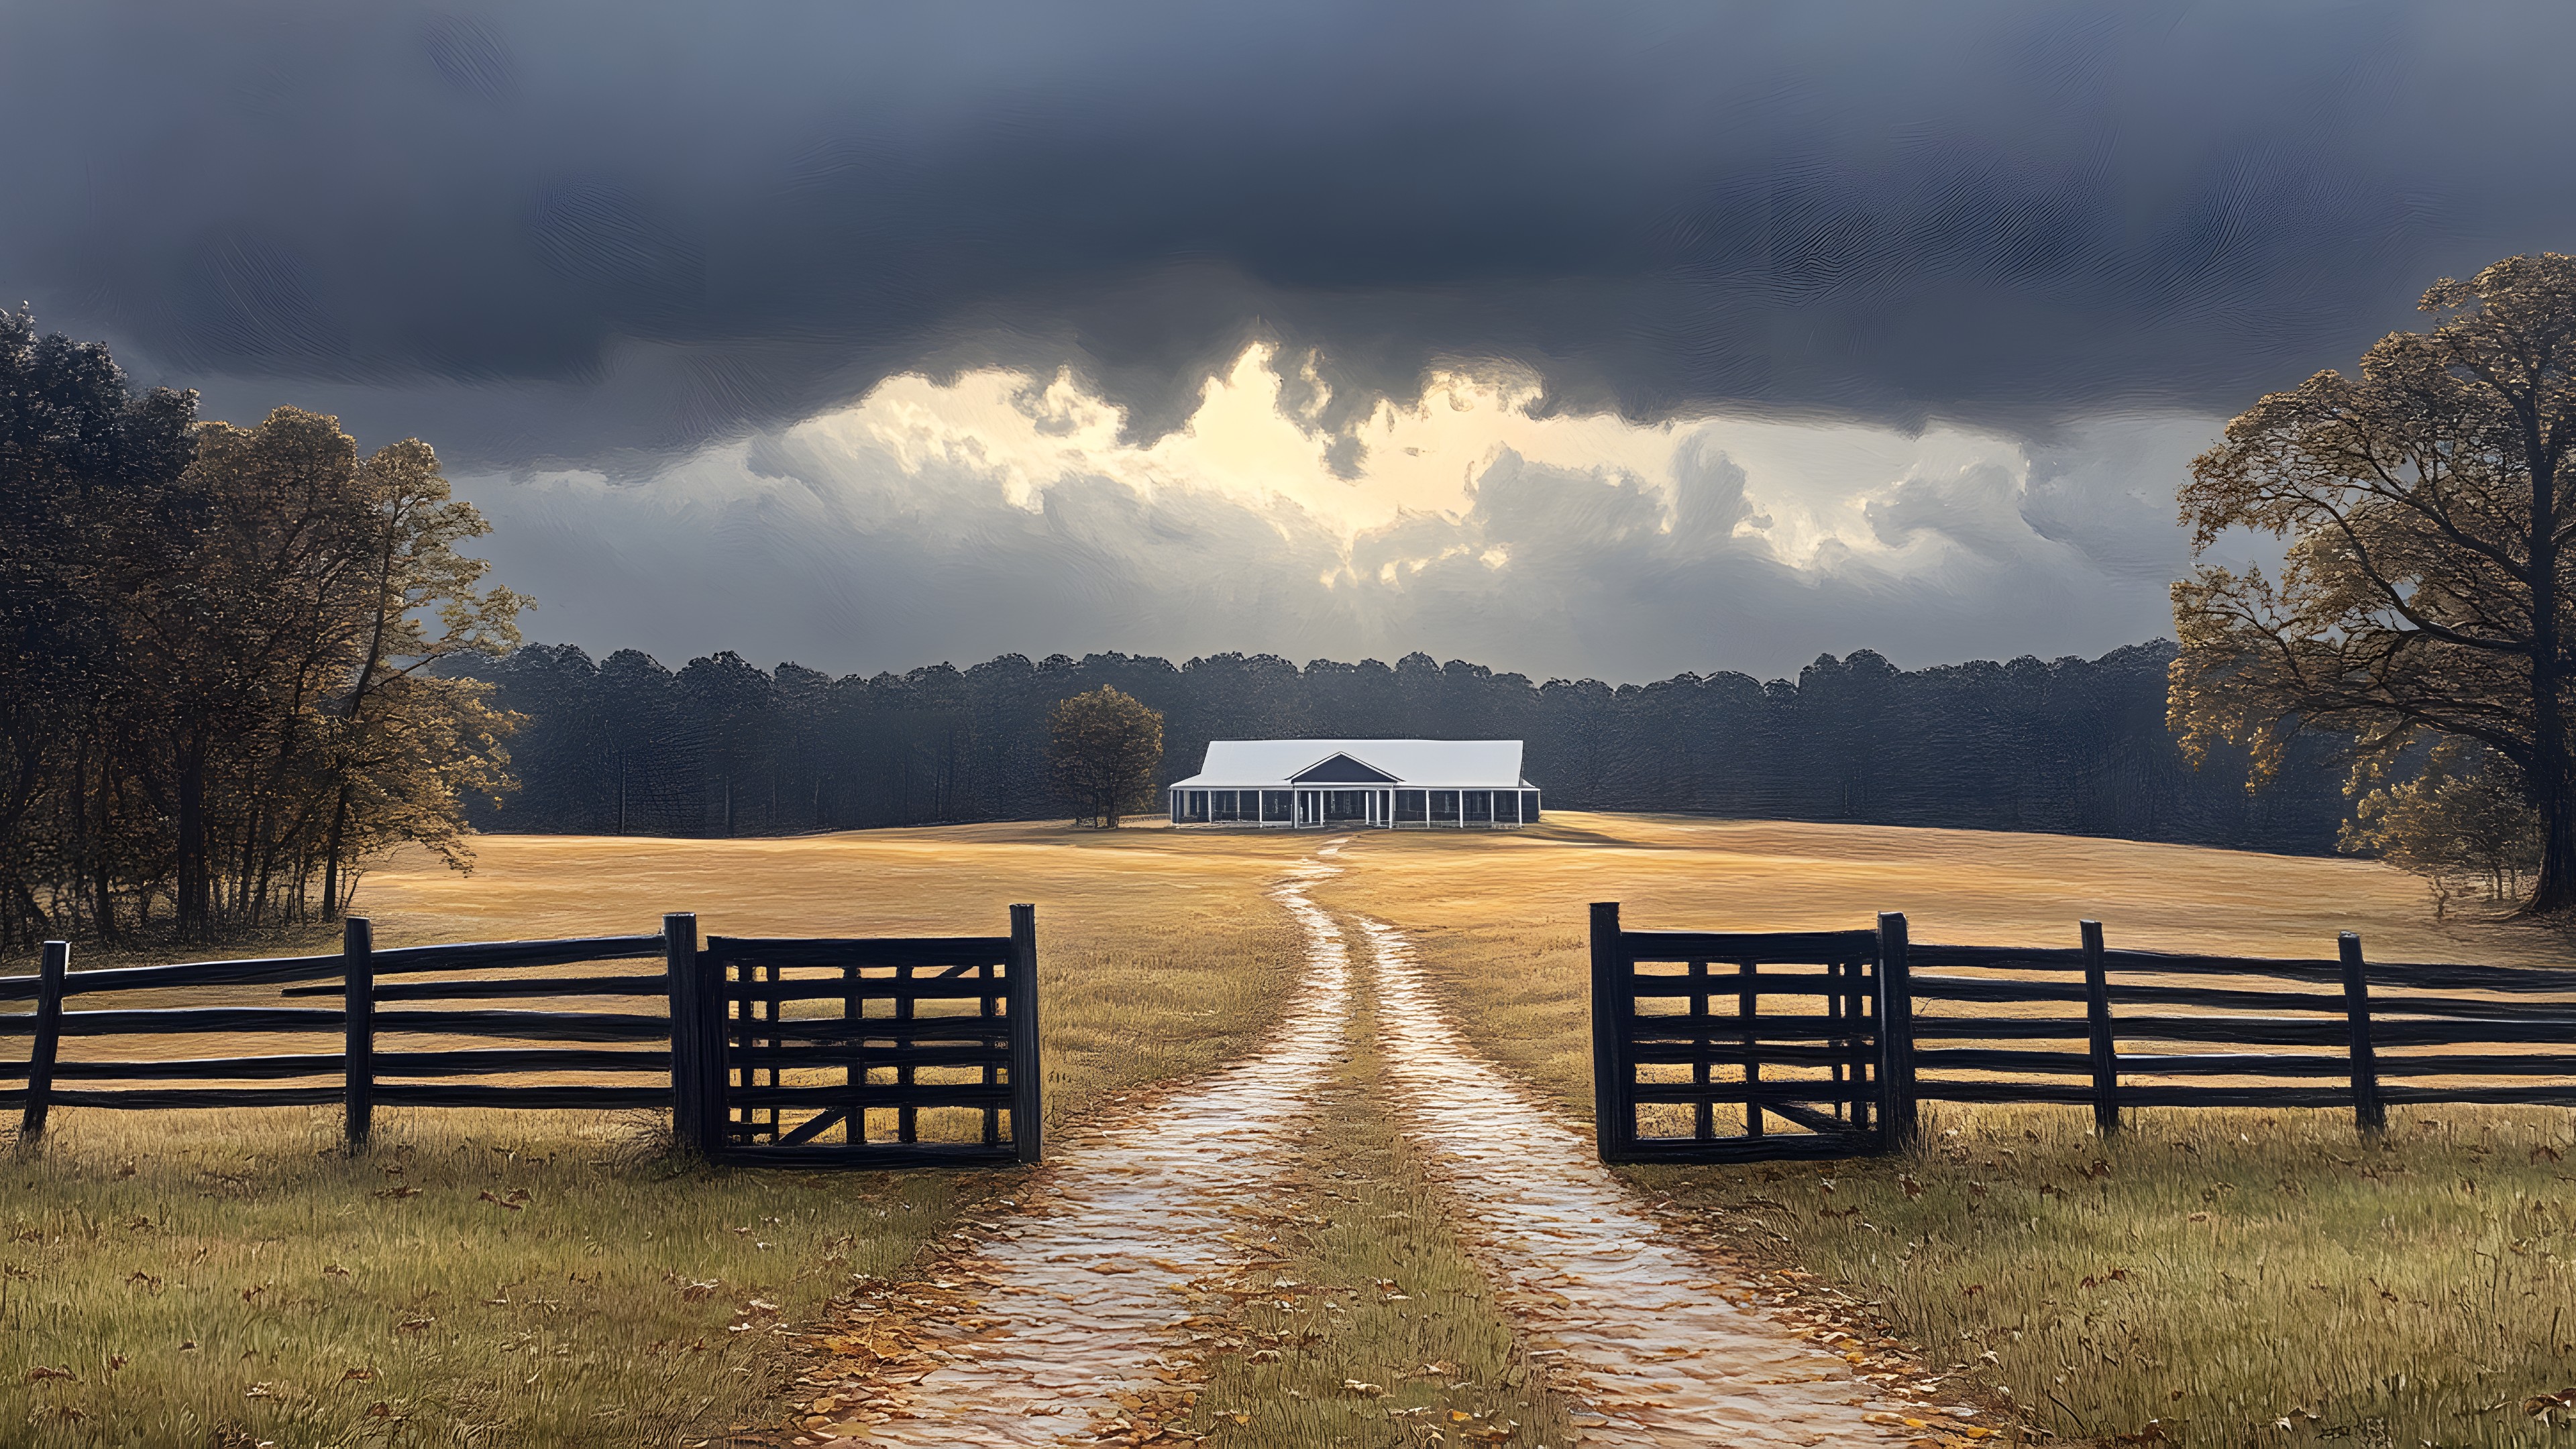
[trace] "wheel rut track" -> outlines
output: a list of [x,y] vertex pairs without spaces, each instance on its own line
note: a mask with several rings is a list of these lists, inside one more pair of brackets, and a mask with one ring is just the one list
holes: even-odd
[[1347,953],[1332,922],[1304,896],[1304,884],[1332,867],[1307,864],[1271,893],[1308,933],[1304,967],[1282,1021],[1262,1050],[1126,1119],[1071,1138],[1057,1146],[1041,1198],[953,1271],[979,1289],[968,1307],[921,1324],[954,1336],[941,1349],[953,1359],[909,1384],[885,1385],[862,1442],[924,1449],[1096,1442],[1095,1418],[1116,1415],[1119,1399],[1155,1393],[1187,1379],[1180,1331],[1193,1285],[1227,1277],[1246,1263],[1267,1231],[1246,1211],[1275,1195],[1301,1119],[1313,1110],[1313,1089],[1345,1047],[1351,988]]
[[[1343,1053],[1356,988],[1349,940],[1307,888],[1338,871],[1336,842],[1290,873],[1270,892],[1305,935],[1303,968],[1281,1023],[1259,1052],[1144,1109],[1061,1142],[1038,1194],[994,1237],[946,1269],[973,1293],[917,1322],[943,1339],[938,1366],[909,1381],[874,1384],[858,1421],[804,1441],[937,1448],[1098,1442],[1101,1424],[1129,1401],[1197,1378],[1183,1334],[1193,1293],[1242,1271],[1268,1236],[1253,1208],[1273,1197],[1329,1065]],[[1402,931],[1384,922],[1352,916],[1365,948],[1394,1107],[1450,1209],[1450,1222],[1559,1390],[1583,1406],[1586,1445],[1701,1446],[1858,1444],[1909,1441],[1898,1412],[1924,1413],[1920,1405],[1883,1404],[1844,1362],[1723,1294],[1751,1295],[1753,1285],[1667,1241],[1634,1195],[1594,1159],[1590,1141],[1466,1043],[1429,992]]]
[[1396,1109],[1450,1207],[1449,1225],[1486,1272],[1532,1349],[1550,1365],[1553,1387],[1584,1405],[1585,1443],[1674,1449],[1695,1446],[1856,1444],[1916,1439],[1903,1422],[1923,1407],[1885,1402],[1842,1359],[1798,1338],[1771,1316],[1730,1303],[1726,1294],[1750,1297],[1754,1286],[1671,1241],[1630,1190],[1598,1162],[1591,1139],[1542,1106],[1529,1090],[1470,1047],[1431,995],[1401,930],[1360,916]]

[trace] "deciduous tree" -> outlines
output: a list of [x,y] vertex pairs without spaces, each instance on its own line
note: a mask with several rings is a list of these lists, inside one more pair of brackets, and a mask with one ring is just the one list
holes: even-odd
[[517,645],[518,596],[483,584],[484,564],[458,551],[486,528],[471,506],[453,499],[428,445],[408,440],[364,458],[334,419],[287,407],[254,427],[195,423],[193,394],[132,394],[103,347],[43,336],[24,311],[0,317],[0,942],[84,929],[107,937],[166,897],[187,934],[310,915],[317,880],[324,914],[340,909],[355,865],[397,843],[421,844],[464,863],[465,797],[506,785],[501,738],[514,721],[486,704],[490,686],[427,668],[457,652],[501,653]]
[[2491,750],[2467,741],[2445,740],[2433,746],[2408,778],[2377,783],[2359,779],[2354,817],[2342,834],[2344,848],[2373,855],[2424,878],[2434,894],[2436,920],[2446,916],[2450,903],[2481,887],[2490,900],[2505,900],[2540,860],[2541,824],[2509,762]]
[[2432,328],[2390,335],[2365,354],[2358,377],[2323,371],[2296,389],[2266,396],[2228,425],[2223,442],[2197,458],[2180,506],[2200,551],[2229,529],[2250,528],[2288,541],[2279,577],[2204,565],[2172,593],[2181,652],[2170,671],[2169,722],[2192,753],[2223,737],[2250,748],[2258,779],[2276,767],[2291,736],[2306,730],[2340,731],[2355,740],[2362,769],[2387,761],[2427,737],[2483,745],[2509,762],[2542,826],[2542,849],[2529,910],[2554,913],[2576,905],[2576,767],[2571,757],[2569,679],[2576,676],[2576,580],[2569,577],[2576,520],[2566,456],[2576,437],[2576,258],[2546,253],[2500,260],[2469,281],[2441,280],[2421,299]]
[[1082,817],[1115,829],[1121,814],[1149,806],[1162,759],[1163,716],[1111,685],[1059,701],[1050,715],[1050,762],[1060,789],[1076,803]]

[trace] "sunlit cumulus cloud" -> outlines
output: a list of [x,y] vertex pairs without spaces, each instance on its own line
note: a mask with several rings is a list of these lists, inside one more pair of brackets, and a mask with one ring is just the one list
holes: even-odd
[[2095,653],[2165,631],[2165,585],[2185,563],[2172,488],[2216,421],[2187,415],[2117,416],[2031,439],[1999,431],[1737,416],[1640,424],[1608,414],[1533,415],[1538,381],[1507,366],[1434,373],[1416,404],[1378,403],[1357,428],[1320,426],[1331,392],[1312,363],[1258,344],[1206,383],[1185,426],[1149,441],[1134,438],[1119,407],[1072,380],[995,370],[886,379],[855,404],[689,455],[633,481],[577,470],[459,478],[499,527],[489,546],[505,577],[540,594],[537,636],[680,657],[731,647],[757,660],[865,672],[1012,652],[1277,653],[1290,657],[1391,658],[1416,649],[1533,674],[1642,679],[1691,670],[1787,673],[1819,652],[1871,647],[1911,664],[1967,657],[2009,638],[2021,653]]

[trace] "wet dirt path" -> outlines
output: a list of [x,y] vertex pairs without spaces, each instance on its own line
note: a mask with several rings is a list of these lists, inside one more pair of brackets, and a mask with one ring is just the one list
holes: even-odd
[[1272,1199],[1299,1120],[1312,1109],[1312,1092],[1344,1050],[1351,995],[1348,954],[1330,918],[1306,898],[1305,886],[1336,868],[1325,859],[1294,870],[1271,894],[1306,931],[1303,974],[1274,1037],[1253,1056],[1118,1122],[1053,1145],[1044,1193],[974,1254],[948,1264],[931,1288],[956,1294],[952,1307],[915,1321],[945,1340],[932,1356],[941,1364],[908,1384],[879,1384],[845,1410],[834,1441],[931,1448],[1095,1442],[1103,1419],[1188,1381],[1182,1346],[1195,1287],[1227,1276],[1262,1249],[1257,1209]]
[[1489,1274],[1559,1389],[1584,1403],[1587,1443],[1628,1446],[1797,1445],[1884,1443],[1919,1438],[1925,1407],[1881,1401],[1842,1359],[1797,1338],[1766,1314],[1731,1304],[1725,1295],[1750,1296],[1751,1287],[1674,1245],[1625,1187],[1598,1163],[1589,1137],[1568,1126],[1494,1064],[1475,1053],[1442,1012],[1419,972],[1408,940],[1392,925],[1359,917],[1397,1108],[1452,1206],[1452,1228]]
[[[926,1283],[885,1287],[916,1310],[887,1316],[936,1345],[900,1355],[908,1369],[840,1385],[828,1429],[817,1414],[801,1444],[910,1446],[914,1449],[1134,1441],[1158,1420],[1185,1419],[1202,1371],[1187,1340],[1207,1297],[1277,1250],[1270,1230],[1295,1148],[1334,1062],[1344,1058],[1356,991],[1351,940],[1306,891],[1340,870],[1335,840],[1270,891],[1304,933],[1302,974],[1275,1035],[1251,1058],[1056,1146],[1042,1187],[979,1245],[950,1257]],[[1631,1446],[1880,1444],[1920,1440],[1930,1405],[1882,1398],[1845,1363],[1757,1308],[1736,1306],[1753,1285],[1675,1245],[1625,1186],[1596,1162],[1590,1141],[1468,1044],[1439,1007],[1397,927],[1350,916],[1364,953],[1397,1119],[1446,1203],[1451,1228],[1486,1274],[1556,1390],[1581,1403],[1585,1444]]]

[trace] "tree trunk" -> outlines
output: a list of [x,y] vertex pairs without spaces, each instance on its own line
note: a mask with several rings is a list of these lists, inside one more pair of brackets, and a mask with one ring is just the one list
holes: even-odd
[[204,794],[205,743],[201,737],[182,740],[177,763],[177,831],[174,906],[177,926],[182,935],[203,935],[210,925],[212,901],[209,877]]
[[[84,881],[92,867],[89,825],[89,732],[84,728],[80,744],[75,751],[68,811],[72,838],[68,873],[75,882]],[[85,893],[76,885],[70,893],[72,922],[76,925]]]
[[2536,428],[2525,434],[2532,479],[2530,570],[2532,595],[2531,684],[2533,704],[2533,747],[2530,791],[2545,828],[2542,862],[2526,914],[2544,915],[2576,907],[2576,790],[2572,790],[2562,684],[2557,605],[2558,591],[2554,472]]
[[2576,791],[2570,790],[2563,742],[2558,748],[2537,750],[2532,785],[2533,802],[2542,818],[2544,834],[2541,858],[2532,895],[2523,913],[2538,916],[2576,908]]
[[336,918],[341,912],[340,885],[343,841],[350,804],[348,783],[343,779],[335,803],[333,818],[327,834],[324,873],[323,916],[326,920]]

